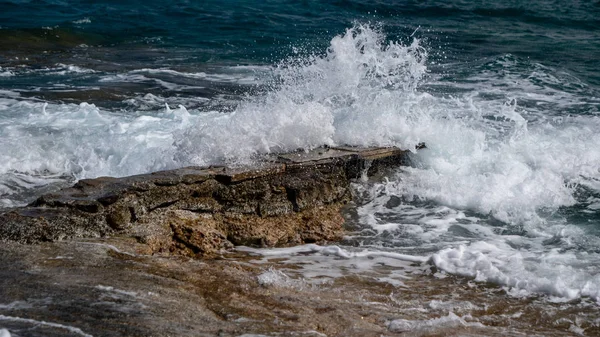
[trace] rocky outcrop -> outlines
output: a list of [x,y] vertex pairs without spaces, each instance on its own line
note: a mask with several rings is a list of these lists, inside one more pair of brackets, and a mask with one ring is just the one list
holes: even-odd
[[341,236],[343,219],[339,211],[352,197],[350,181],[364,174],[373,174],[385,167],[401,165],[406,159],[407,152],[396,148],[364,148],[342,147],[338,148],[319,148],[312,151],[302,151],[264,158],[254,166],[233,168],[221,167],[191,167],[121,178],[104,177],[81,180],[72,187],[42,196],[29,206],[0,215],[0,238],[25,243],[63,240],[71,238],[96,238],[110,236],[124,236],[133,237],[143,244],[143,253],[174,253],[197,257],[208,256],[233,245],[274,246],[338,240]]
[[336,239],[341,233],[339,208],[351,197],[349,181],[365,173],[374,174],[383,168],[404,163],[406,154],[396,149],[320,149],[313,152],[288,154],[272,158],[253,168],[187,168],[132,177],[83,180],[72,187],[40,198],[30,206],[0,215],[0,234],[5,241],[0,243],[0,333],[16,336],[233,336],[393,336],[482,336],[531,335],[572,336],[576,322],[577,330],[591,336],[600,336],[597,304],[591,300],[567,306],[537,298],[529,300],[507,295],[506,289],[460,277],[443,274],[428,264],[394,262],[384,254],[382,260],[368,254],[357,254],[351,257],[304,252],[262,256],[242,248],[227,251],[213,259],[194,259],[187,256],[210,256],[221,248],[236,244],[266,246]]

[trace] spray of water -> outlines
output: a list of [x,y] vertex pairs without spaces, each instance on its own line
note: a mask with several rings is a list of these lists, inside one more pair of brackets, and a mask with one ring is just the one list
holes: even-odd
[[245,99],[233,113],[204,119],[181,135],[176,142],[181,160],[205,164],[218,158],[238,161],[248,159],[256,154],[316,147],[324,144],[387,145],[397,145],[412,149],[419,141],[417,133],[413,131],[419,114],[423,112],[418,106],[422,100],[426,100],[430,95],[417,93],[416,89],[427,72],[426,65],[427,51],[420,46],[418,40],[407,46],[394,42],[386,42],[382,33],[368,26],[358,25],[332,39],[330,47],[324,55],[300,57],[283,62],[272,69],[279,83],[264,95]]

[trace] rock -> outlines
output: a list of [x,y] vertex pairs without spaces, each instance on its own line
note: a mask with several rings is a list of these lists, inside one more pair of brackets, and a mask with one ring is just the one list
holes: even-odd
[[0,239],[29,243],[63,240],[72,238],[133,237],[146,246],[143,251],[150,254],[176,254],[195,257],[211,256],[234,245],[275,246],[340,240],[342,233],[343,219],[339,213],[342,206],[352,200],[350,180],[366,173],[373,174],[385,167],[396,166],[406,162],[406,152],[396,148],[359,148],[349,147],[331,148],[324,147],[309,151],[301,151],[265,158],[253,166],[232,168],[220,167],[190,167],[120,178],[103,177],[81,180],[72,187],[42,196],[29,206],[0,215]]
[[123,205],[119,205],[121,206],[113,207],[111,211],[107,212],[106,221],[109,226],[113,229],[119,231],[117,230],[122,230],[126,228],[130,224],[132,217],[132,211],[128,208]]
[[193,257],[197,256],[202,257],[213,256],[222,249],[232,248],[233,246],[227,239],[227,237],[219,227],[220,223],[212,214],[202,214],[198,215],[188,211],[170,211],[171,215],[167,217],[168,224],[173,232],[171,249],[181,254],[185,254]]

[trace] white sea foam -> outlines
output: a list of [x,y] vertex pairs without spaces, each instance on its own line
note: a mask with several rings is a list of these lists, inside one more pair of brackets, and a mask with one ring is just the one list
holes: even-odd
[[69,332],[80,336],[89,337],[93,337],[93,336],[84,332],[80,329],[75,327],[51,322],[41,321],[19,317],[13,316],[0,315],[0,321],[9,321],[23,323],[27,323],[31,324],[35,326],[43,326],[61,329],[65,330]]
[[[381,194],[366,205],[359,208],[360,222],[377,230],[368,242],[374,242],[374,248],[382,241],[397,246],[396,250],[409,254],[421,254],[434,251],[430,262],[443,271],[472,278],[476,281],[493,283],[506,287],[509,294],[516,296],[527,296],[533,294],[547,294],[550,301],[566,301],[584,297],[600,302],[600,270],[598,248],[600,240],[596,235],[591,235],[583,228],[557,220],[536,216],[534,221],[517,223],[512,222],[491,226],[486,216],[466,216],[463,211],[436,205],[422,206],[407,204],[389,206],[389,196],[398,194],[395,182],[378,186],[377,192]],[[368,235],[359,233],[353,239],[369,240]]]
[[191,97],[169,96],[164,97],[155,95],[148,93],[149,94],[135,96],[124,101],[124,102],[140,111],[154,111],[163,108],[167,105],[172,106],[186,105],[187,106],[202,106],[210,103],[211,99],[203,97]]
[[85,74],[90,73],[95,73],[95,71],[91,69],[83,68],[79,66],[67,64],[63,64],[59,63],[60,64],[56,64],[56,68],[54,69],[53,73],[59,75],[64,75],[72,73],[81,73]]
[[126,73],[101,76],[100,82],[155,82],[170,90],[180,90],[198,88],[203,88],[203,86],[194,86],[178,84],[170,81],[173,79],[189,79],[196,80],[204,86],[208,82],[247,85],[265,84],[266,79],[270,78],[273,71],[273,67],[261,66],[236,66],[232,67],[224,67],[217,69],[209,69],[205,72],[191,72],[179,71],[168,68],[143,68],[130,71]]
[[155,83],[170,91],[177,91],[193,89],[203,89],[203,86],[199,86],[183,85],[171,82],[155,77],[143,75],[143,72],[132,72],[128,73],[102,76],[99,80],[99,82],[104,83]]
[[84,74],[88,74],[97,73],[94,70],[71,64],[66,64],[58,63],[52,66],[40,67],[41,68],[36,67],[20,66],[2,70],[0,66],[0,77],[5,77],[21,75],[29,75],[33,74],[38,75],[58,75],[65,76],[63,75]]
[[461,245],[456,248],[447,248],[433,255],[433,263],[440,268],[451,273],[472,277],[477,281],[494,283],[506,286],[515,294],[545,293],[557,297],[550,299],[555,301],[572,300],[583,296],[592,298],[600,303],[600,277],[596,262],[600,255],[591,253],[563,253],[556,249],[544,252],[516,250],[504,242],[496,243],[480,242],[467,246]]
[[8,99],[0,99],[0,112],[4,117],[0,122],[0,189],[3,197],[36,187],[62,180],[75,179],[105,175],[122,176],[180,166],[173,159],[173,134],[189,125],[193,118],[185,108],[167,109],[157,113],[133,115],[107,112],[91,104],[54,104],[38,103]]
[[137,69],[129,73],[133,74],[170,75],[180,77],[216,82],[244,84],[257,84],[262,82],[258,79],[273,70],[269,67],[251,67],[235,66],[237,67],[221,68],[218,73],[196,72],[185,72],[164,68],[155,69],[149,68]]
[[308,244],[287,248],[275,248],[267,250],[258,250],[247,247],[239,247],[235,249],[242,251],[257,253],[264,256],[275,256],[291,254],[306,253],[318,253],[327,256],[335,256],[347,259],[356,258],[371,258],[380,257],[394,259],[402,261],[415,262],[425,262],[429,260],[429,257],[422,257],[418,256],[401,254],[392,252],[374,251],[363,250],[355,251],[350,251],[337,246],[321,246],[313,244]]
[[208,76],[205,72],[191,73],[186,73],[173,70],[169,69],[155,69],[145,68],[141,69],[138,69],[130,72],[136,74],[136,73],[161,74],[166,74],[178,76],[191,78],[198,79],[204,79]]
[[288,276],[298,276],[290,280],[294,286],[298,287],[297,279],[301,279],[301,286],[325,283],[337,278],[350,275],[367,276],[380,282],[400,287],[404,286],[404,281],[410,278],[410,272],[422,272],[426,265],[421,263],[426,261],[430,258],[369,249],[355,249],[351,248],[345,249],[338,246],[322,246],[311,244],[285,248],[259,249],[247,247],[236,247],[237,250],[254,254],[262,258],[262,262],[266,262],[272,258],[277,258],[281,268],[287,265],[294,266],[285,271],[286,275],[283,279],[278,275],[266,274],[265,279],[284,283]]
[[475,310],[481,310],[484,309],[470,302],[466,301],[446,301],[433,300],[428,303],[428,307],[433,310],[446,311],[457,312],[462,311],[469,312]]
[[88,24],[92,22],[88,17],[83,18],[78,20],[73,21],[74,24]]
[[465,320],[465,317],[460,317],[450,311],[447,316],[426,320],[414,320],[398,319],[388,322],[388,328],[391,332],[402,333],[433,333],[441,329],[464,327],[470,326],[473,327],[486,327],[482,324],[477,322],[469,322]]
[[297,279],[291,277],[284,272],[280,270],[270,268],[257,276],[257,280],[259,284],[264,287],[274,287],[289,288],[301,290],[305,288],[315,286],[301,278]]
[[4,70],[1,66],[0,69],[0,77],[7,77],[14,76],[14,74],[13,72],[9,70]]

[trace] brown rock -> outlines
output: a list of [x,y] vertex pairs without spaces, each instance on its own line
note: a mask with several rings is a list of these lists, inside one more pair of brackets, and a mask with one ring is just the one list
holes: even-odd
[[108,213],[106,217],[106,222],[112,229],[117,230],[124,230],[129,224],[132,218],[130,209],[122,205],[118,205],[120,206],[113,207]]
[[173,233],[173,244],[172,249],[178,253],[191,256],[200,257],[214,256],[218,252],[223,249],[232,248],[233,246],[227,239],[226,235],[218,228],[219,224],[211,214],[204,214],[198,215],[188,211],[171,211],[168,219],[169,225]]
[[232,168],[216,167],[203,168],[191,167],[121,178],[105,177],[81,180],[72,187],[41,197],[28,207],[0,215],[0,238],[26,243],[61,240],[78,237],[83,238],[111,236],[132,237],[148,247],[141,250],[151,254],[179,254],[198,257],[214,255],[222,249],[237,245],[271,246],[330,241],[341,239],[343,219],[339,209],[352,198],[350,180],[363,170],[379,166],[393,166],[403,162],[404,151],[394,148],[376,148],[362,149],[347,147],[334,149],[325,147],[309,151],[300,151],[269,158],[251,167]]

